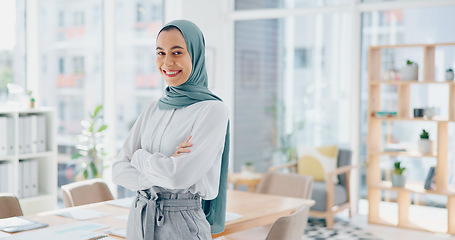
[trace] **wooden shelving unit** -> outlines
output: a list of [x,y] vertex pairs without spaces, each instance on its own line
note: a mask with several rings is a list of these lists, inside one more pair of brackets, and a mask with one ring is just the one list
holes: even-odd
[[[426,44],[373,46],[369,48],[368,77],[369,98],[368,103],[367,178],[369,209],[369,223],[438,232],[442,231],[451,234],[455,234],[455,189],[448,189],[448,122],[455,122],[455,81],[435,81],[435,48],[439,46],[455,46],[455,42],[445,44]],[[381,145],[381,124],[385,121],[425,121],[437,123],[437,148],[435,153],[423,155],[417,152],[390,152],[384,151]],[[434,158],[438,161],[435,168],[437,173],[435,178],[436,184],[436,190],[425,190],[422,183],[418,184],[408,183],[402,188],[393,187],[389,181],[383,181],[381,177],[380,160],[383,155],[391,156],[424,157]],[[418,64],[423,68],[423,80],[405,81],[385,81],[381,79],[381,62],[382,50],[386,48],[411,48],[423,48],[423,62]],[[448,86],[449,92],[448,117],[444,118],[435,117],[431,119],[411,117],[411,106],[410,102],[411,86],[417,84],[421,85],[430,84],[443,84]],[[439,226],[434,228],[424,227],[415,223],[415,219],[410,219],[411,196],[413,194],[434,194],[447,196],[447,228]],[[376,117],[375,113],[381,110],[381,89],[382,85],[393,85],[397,87],[398,100],[397,117]],[[389,221],[380,215],[380,207],[383,191],[397,193],[398,216],[396,221]]]

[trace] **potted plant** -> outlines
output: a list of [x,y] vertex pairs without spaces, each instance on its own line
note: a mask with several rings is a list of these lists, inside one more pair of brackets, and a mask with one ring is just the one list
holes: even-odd
[[107,154],[104,151],[104,132],[108,126],[104,124],[102,111],[103,105],[98,105],[93,113],[88,114],[90,115],[89,120],[80,121],[83,128],[82,133],[78,137],[77,152],[72,157],[71,165],[75,165],[76,176],[76,180],[81,180],[93,178],[102,178],[104,165],[103,161]]
[[429,138],[429,133],[424,129],[423,129],[421,134],[420,135],[420,139],[418,142],[418,149],[420,153],[424,154],[428,154],[432,152],[432,142]]
[[406,65],[401,68],[401,78],[402,80],[407,81],[418,80],[418,64],[408,59]]
[[253,162],[245,162],[241,167],[241,173],[244,174],[249,174],[254,173],[254,166]]
[[446,79],[447,81],[451,81],[454,80],[454,73],[452,68],[448,68],[446,71]]
[[392,186],[397,187],[402,187],[404,186],[406,181],[406,177],[404,174],[404,172],[406,168],[401,166],[401,163],[402,162],[398,161],[394,163],[394,169],[391,178],[392,182]]

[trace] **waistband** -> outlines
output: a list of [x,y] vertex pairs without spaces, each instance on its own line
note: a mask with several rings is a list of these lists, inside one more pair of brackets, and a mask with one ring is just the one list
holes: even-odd
[[171,193],[167,192],[157,193],[157,197],[152,197],[150,191],[146,190],[137,191],[137,195],[135,201],[135,209],[140,217],[141,221],[144,231],[144,239],[153,239],[155,226],[162,226],[164,223],[164,218],[163,211],[165,207],[186,207],[189,209],[196,209],[201,207],[201,201],[199,196],[194,194],[188,193]]

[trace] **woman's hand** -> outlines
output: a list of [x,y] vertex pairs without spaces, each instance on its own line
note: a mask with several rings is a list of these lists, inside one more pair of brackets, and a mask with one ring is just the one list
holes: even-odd
[[191,149],[188,148],[194,145],[190,142],[188,141],[190,140],[192,136],[189,136],[183,143],[179,144],[176,148],[177,149],[176,152],[170,157],[177,157],[182,155],[179,153],[187,153],[191,152]]

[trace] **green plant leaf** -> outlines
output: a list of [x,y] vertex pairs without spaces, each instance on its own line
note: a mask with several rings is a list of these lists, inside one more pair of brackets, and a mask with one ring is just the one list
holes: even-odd
[[98,132],[101,132],[105,130],[105,128],[106,130],[108,126],[106,124],[102,125],[99,129]]
[[72,159],[77,159],[83,156],[81,153],[77,152],[76,153],[72,155]]
[[88,177],[88,170],[86,169],[84,169],[83,175],[86,180]]
[[94,112],[94,116],[93,114],[92,118],[96,118],[97,117],[99,112],[103,107],[102,105],[98,105]]
[[94,162],[90,162],[90,167],[92,171],[94,177],[97,177],[98,175],[97,167],[96,166]]

